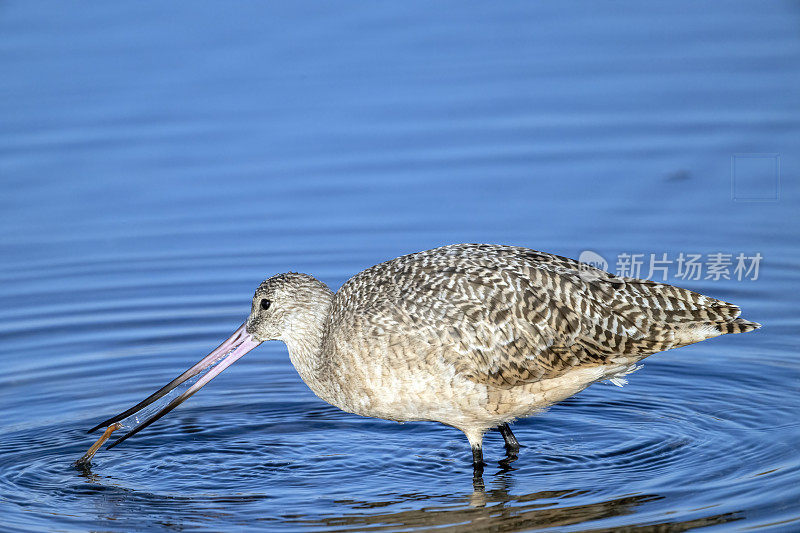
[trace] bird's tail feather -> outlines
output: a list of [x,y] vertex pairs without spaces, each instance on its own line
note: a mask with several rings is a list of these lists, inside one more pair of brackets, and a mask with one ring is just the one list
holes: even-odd
[[752,331],[761,327],[761,324],[743,319],[744,318],[737,318],[732,321],[715,324],[715,325],[719,330],[721,334],[734,334]]

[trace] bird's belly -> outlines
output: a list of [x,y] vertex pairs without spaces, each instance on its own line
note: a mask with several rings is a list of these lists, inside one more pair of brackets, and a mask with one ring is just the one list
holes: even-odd
[[580,392],[595,382],[606,379],[627,369],[627,365],[599,365],[573,369],[560,376],[531,383],[527,383],[507,389],[494,389],[490,396],[489,409],[494,412],[504,414],[504,421],[530,416],[547,408]]
[[473,381],[458,375],[450,368],[445,367],[436,372],[403,371],[389,370],[376,363],[373,367],[364,364],[358,371],[358,379],[353,379],[353,373],[349,373],[346,385],[337,386],[333,397],[323,398],[343,410],[364,416],[374,417],[397,421],[432,420],[460,428],[475,426],[493,427],[507,421],[532,415],[581,391],[589,385],[618,371],[619,367],[599,366],[576,369],[558,377],[504,389]]
[[433,420],[457,426],[459,421],[485,417],[488,392],[486,385],[473,382],[455,374],[453,370],[446,365],[436,369],[397,368],[392,365],[384,365],[380,360],[363,363],[345,373],[339,381],[331,398],[322,398],[345,411],[365,416],[401,421]]

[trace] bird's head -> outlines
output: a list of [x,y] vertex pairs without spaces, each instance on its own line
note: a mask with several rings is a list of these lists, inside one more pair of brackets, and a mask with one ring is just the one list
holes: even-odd
[[264,281],[256,290],[252,303],[251,312],[246,322],[246,332],[259,342],[270,340],[282,340],[288,343],[295,339],[312,334],[311,328],[318,328],[327,315],[332,293],[327,286],[310,275],[290,272],[273,276]]

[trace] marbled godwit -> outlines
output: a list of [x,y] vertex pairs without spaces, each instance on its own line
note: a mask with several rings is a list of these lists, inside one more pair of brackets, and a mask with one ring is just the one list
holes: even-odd
[[601,380],[620,380],[648,355],[725,334],[751,331],[760,325],[740,318],[738,306],[687,290],[652,281],[619,277],[567,258],[518,247],[476,244],[457,244],[403,256],[367,269],[348,280],[336,293],[310,275],[295,273],[278,274],[264,281],[256,290],[248,319],[235,333],[205,358],[157,392],[130,409],[97,425],[93,430],[123,420],[161,398],[177,386],[211,366],[207,373],[153,416],[108,447],[116,445],[168,413],[247,352],[266,340],[282,340],[287,345],[291,362],[310,389],[323,400],[347,412],[397,421],[437,421],[463,431],[470,443],[476,468],[483,466],[482,439],[487,429],[499,429],[511,454],[519,447],[508,423],[533,414]]

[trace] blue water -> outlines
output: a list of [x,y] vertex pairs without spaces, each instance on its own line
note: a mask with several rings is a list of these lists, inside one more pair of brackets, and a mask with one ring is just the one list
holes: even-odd
[[[6,1],[0,5],[0,525],[2,531],[275,530],[384,530],[599,531],[632,528],[794,531],[800,529],[800,330],[797,316],[800,210],[800,9],[795,2],[435,3],[71,3]],[[300,382],[281,343],[265,343],[160,422],[113,450],[100,452],[89,470],[71,465],[94,440],[85,430],[136,402],[195,362],[234,330],[247,315],[253,290],[264,277],[287,270],[310,272],[335,289],[355,272],[395,256],[456,241],[515,244],[575,257],[591,249],[617,270],[620,254],[677,258],[680,254],[761,256],[758,275],[680,279],[672,263],[666,281],[741,305],[747,318],[765,324],[758,332],[725,337],[652,356],[623,389],[600,384],[513,428],[525,447],[510,471],[499,468],[503,442],[495,432],[487,436],[484,483],[473,482],[469,450],[462,433],[431,423],[398,424],[346,414],[320,401]]]

